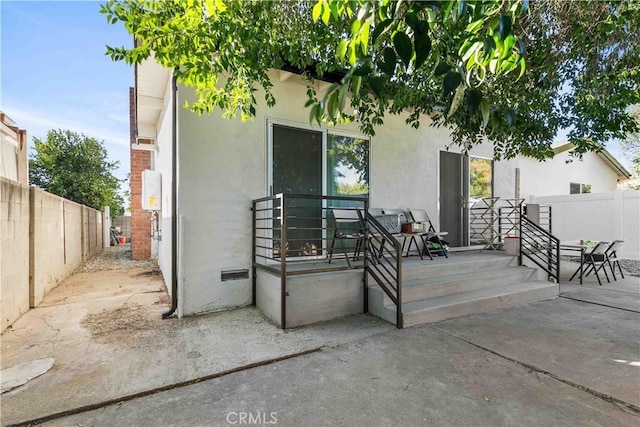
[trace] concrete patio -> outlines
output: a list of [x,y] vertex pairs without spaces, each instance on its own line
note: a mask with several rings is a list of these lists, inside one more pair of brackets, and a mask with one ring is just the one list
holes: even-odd
[[136,269],[112,272],[102,283],[91,273],[77,274],[50,293],[44,306],[30,311],[2,336],[2,369],[30,360],[53,356],[56,361],[53,370],[2,396],[2,425],[49,420],[49,425],[228,425],[230,412],[275,412],[279,425],[413,425],[422,424],[527,425],[638,425],[640,408],[640,277],[630,277],[600,287],[588,277],[584,285],[562,284],[559,298],[402,330],[369,315],[358,315],[284,332],[252,308],[192,318],[160,320],[159,315],[166,307],[160,279],[153,271]]

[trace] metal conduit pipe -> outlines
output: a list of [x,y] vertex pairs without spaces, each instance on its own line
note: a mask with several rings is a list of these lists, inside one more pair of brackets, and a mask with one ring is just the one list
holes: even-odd
[[177,221],[177,133],[177,80],[174,72],[172,78],[172,168],[171,205],[172,212],[171,225],[171,308],[166,312],[162,313],[162,319],[165,319],[174,314],[177,308],[178,277],[177,266],[177,234],[178,230]]

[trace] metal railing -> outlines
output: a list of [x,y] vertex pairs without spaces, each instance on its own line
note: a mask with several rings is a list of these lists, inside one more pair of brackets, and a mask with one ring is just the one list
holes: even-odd
[[[253,304],[256,305],[257,269],[267,271],[280,277],[281,328],[286,328],[287,276],[360,269],[365,270],[368,257],[368,245],[360,245],[358,250],[357,239],[351,239],[337,249],[333,244],[333,253],[329,253],[329,242],[336,240],[335,225],[332,215],[333,209],[350,210],[361,212],[367,212],[369,199],[361,197],[324,196],[289,194],[278,194],[252,201],[252,292]],[[354,225],[353,235],[366,241],[366,227],[362,231],[360,226]],[[367,293],[365,287],[364,298],[364,306],[367,311]],[[347,257],[357,258],[349,263]],[[329,257],[332,262],[327,262]]]
[[[535,205],[538,207],[537,211],[535,215],[537,220],[535,222],[541,227],[550,233],[553,233],[552,226],[552,205]],[[530,215],[528,213],[528,205],[523,205],[523,214],[528,216],[531,219],[535,219]]]
[[367,213],[366,220],[368,231],[368,241],[370,247],[368,253],[369,260],[366,264],[366,270],[365,281],[369,275],[380,287],[396,306],[396,327],[403,328],[402,300],[402,246],[398,240],[371,214]]
[[520,222],[520,240],[519,265],[523,265],[523,257],[526,257],[547,273],[549,278],[554,278],[557,284],[559,283],[560,273],[560,240],[522,214]]

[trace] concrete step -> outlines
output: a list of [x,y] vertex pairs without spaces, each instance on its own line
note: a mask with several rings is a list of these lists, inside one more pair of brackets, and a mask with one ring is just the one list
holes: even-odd
[[[537,273],[535,269],[524,267],[505,267],[494,269],[489,269],[430,277],[411,280],[403,280],[402,295],[404,303],[421,300],[442,297],[448,295],[456,294],[490,288],[498,287],[535,280]],[[390,304],[391,300],[385,295],[384,305]]]
[[[493,288],[484,289],[436,298],[410,302],[403,304],[403,317],[404,327],[408,327],[421,324],[433,322],[510,307],[539,300],[555,297],[559,294],[559,286],[553,283],[538,281],[530,281]],[[394,323],[396,310],[394,305],[384,306],[384,319]]]
[[479,253],[468,254],[462,253],[450,253],[449,258],[441,257],[437,257],[433,260],[420,260],[416,257],[406,258],[403,259],[403,280],[405,283],[413,280],[445,276],[454,272],[457,274],[462,273],[483,271],[504,268],[512,266],[517,266],[517,257]]

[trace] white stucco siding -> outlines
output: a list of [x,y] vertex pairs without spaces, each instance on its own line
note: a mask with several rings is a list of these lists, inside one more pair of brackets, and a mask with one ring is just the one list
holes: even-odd
[[[235,120],[224,120],[217,112],[207,116],[201,116],[179,108],[179,214],[182,222],[181,255],[183,310],[186,315],[245,305],[251,303],[251,280],[221,281],[221,272],[225,270],[251,269],[251,200],[265,195],[265,127],[263,118],[256,118],[255,122],[242,124]],[[183,105],[185,99],[194,100],[192,90],[181,87],[179,91],[179,105]]]
[[[431,127],[426,123],[416,130],[406,124],[404,115],[387,117],[384,126],[376,129],[376,135],[372,140],[371,171],[371,205],[379,207],[400,208],[424,208],[429,212],[433,222],[438,223],[439,177],[440,165],[439,159],[441,151],[461,152],[459,147],[448,147],[451,142],[449,129]],[[515,195],[515,161],[502,161],[494,163],[494,195],[512,199]],[[492,147],[487,143],[473,148],[470,154],[491,159],[493,155]]]
[[159,116],[159,120],[156,127],[157,141],[158,148],[155,152],[153,157],[154,169],[161,172],[161,201],[160,224],[161,239],[157,243],[157,251],[158,263],[166,283],[169,292],[171,292],[171,241],[172,237],[171,220],[173,215],[171,202],[172,186],[172,138],[173,134],[172,121],[172,79],[168,79],[167,85],[164,96],[164,107]]
[[568,152],[558,153],[554,158],[541,162],[531,158],[519,158],[519,165],[521,172],[521,195],[528,201],[533,196],[570,195],[570,183],[591,184],[591,193],[601,193],[613,191],[617,188],[617,175],[597,153],[584,153],[582,160],[570,157]]
[[[179,160],[179,213],[182,223],[182,235],[180,239],[182,306],[184,315],[207,312],[251,304],[251,279],[221,282],[221,271],[251,268],[251,200],[267,195],[267,120],[283,121],[290,125],[309,126],[309,111],[305,108],[306,88],[297,75],[281,83],[274,73],[274,94],[278,104],[273,108],[266,108],[259,92],[256,96],[260,101],[255,119],[247,123],[223,119],[219,110],[207,116],[201,116],[179,107],[178,120]],[[447,129],[435,129],[425,124],[416,130],[405,124],[405,116],[388,116],[371,141],[370,174],[371,207],[427,208],[436,223],[438,218],[439,154],[451,142]],[[514,197],[513,165],[500,163],[495,165],[496,194],[505,197]],[[181,87],[178,96],[178,105],[195,101],[193,90]],[[491,147],[478,147],[476,154],[491,157]],[[339,128],[358,133],[357,124],[350,124]]]
[[405,116],[389,116],[385,120],[385,125],[376,129],[376,135],[372,138],[370,171],[371,179],[371,192],[370,196],[371,206],[383,208],[425,208],[436,219],[435,211],[437,207],[438,159],[439,155],[437,150],[438,140],[446,137],[433,129],[423,125],[417,130],[410,127],[404,122]]

